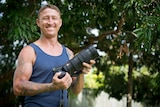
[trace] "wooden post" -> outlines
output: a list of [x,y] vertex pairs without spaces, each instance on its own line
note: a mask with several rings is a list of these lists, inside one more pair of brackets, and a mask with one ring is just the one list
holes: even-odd
[[133,56],[132,51],[129,55],[128,66],[129,64],[128,75],[128,86],[127,99],[127,107],[132,107],[132,100],[133,86],[133,81],[132,77],[133,63]]

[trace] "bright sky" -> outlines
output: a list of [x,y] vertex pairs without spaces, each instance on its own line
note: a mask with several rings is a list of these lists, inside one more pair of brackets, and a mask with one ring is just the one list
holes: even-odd
[[5,1],[7,0],[1,0],[0,2],[3,3],[7,2]]

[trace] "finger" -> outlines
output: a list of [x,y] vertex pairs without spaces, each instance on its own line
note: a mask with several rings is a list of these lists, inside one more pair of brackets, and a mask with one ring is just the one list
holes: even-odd
[[60,72],[56,72],[54,76],[54,77],[58,78],[58,76],[62,73]]
[[96,63],[96,61],[94,60],[90,60],[90,64],[92,64],[92,65]]
[[54,76],[57,77],[62,73],[60,72],[56,72]]
[[72,80],[71,77],[68,83],[68,89],[70,87],[72,83]]
[[82,71],[84,74],[88,74],[91,70],[90,68],[83,68]]
[[93,66],[85,62],[83,62],[84,69],[85,68],[91,69],[92,67]]
[[66,76],[64,78],[65,84],[69,85],[70,86],[72,82],[72,79],[69,73],[66,73]]

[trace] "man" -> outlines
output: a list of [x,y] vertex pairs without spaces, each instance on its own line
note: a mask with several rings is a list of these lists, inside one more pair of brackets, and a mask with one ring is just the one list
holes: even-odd
[[58,38],[58,32],[62,24],[61,14],[59,9],[55,6],[50,4],[44,6],[39,10],[38,17],[36,21],[39,28],[40,28],[41,34],[40,38],[34,42],[24,47],[19,54],[18,59],[18,63],[14,74],[13,81],[13,86],[14,94],[18,96],[25,96],[24,105],[24,107],[59,107],[63,104],[63,107],[68,107],[67,90],[70,87],[71,90],[76,94],[80,93],[83,87],[84,79],[84,74],[87,74],[90,70],[95,61],[93,60],[90,61],[90,64],[86,63],[83,63],[84,68],[83,66],[82,72],[79,76],[75,77],[71,77],[68,73],[61,79],[58,78],[61,72],[55,73],[51,69],[55,67],[61,66],[74,56],[72,51],[70,49],[59,43]]

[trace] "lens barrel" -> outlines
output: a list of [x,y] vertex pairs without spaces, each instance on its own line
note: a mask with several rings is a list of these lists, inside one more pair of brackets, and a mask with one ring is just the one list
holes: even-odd
[[88,47],[89,48],[84,49],[81,51],[70,60],[69,59],[68,63],[66,63],[63,67],[62,65],[62,70],[68,72],[72,75],[79,74],[79,73],[81,70],[83,66],[83,64],[82,66],[83,62],[90,63],[90,60],[92,60],[96,59],[99,55],[96,48],[92,45]]

